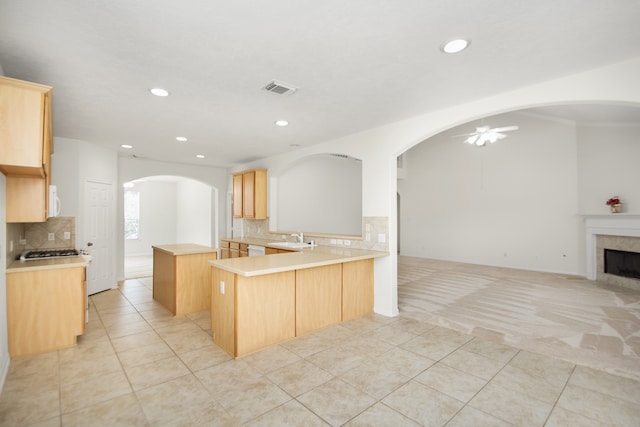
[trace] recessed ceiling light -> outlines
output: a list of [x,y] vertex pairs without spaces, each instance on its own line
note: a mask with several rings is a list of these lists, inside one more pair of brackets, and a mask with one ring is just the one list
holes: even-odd
[[165,97],[169,95],[169,93],[167,90],[160,88],[154,88],[150,89],[150,91],[152,94],[160,97]]
[[200,159],[206,158],[205,157],[205,156],[201,154],[196,155],[196,157]]
[[467,48],[470,43],[468,40],[462,39],[456,39],[444,43],[441,47],[442,51],[446,53],[457,53]]
[[175,140],[182,142],[186,142],[188,139],[186,137],[182,137],[180,136],[175,138],[177,139]]
[[131,145],[126,144],[122,144],[121,147],[126,149],[130,149],[134,147]]
[[285,120],[277,120],[275,123],[276,125],[281,127],[288,126],[289,122]]

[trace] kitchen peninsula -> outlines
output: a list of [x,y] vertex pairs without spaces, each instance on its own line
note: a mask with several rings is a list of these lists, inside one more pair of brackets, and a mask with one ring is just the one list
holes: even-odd
[[175,315],[182,315],[210,309],[211,289],[209,278],[207,261],[217,258],[217,249],[201,245],[188,243],[186,244],[172,244],[152,246],[153,250],[153,298]]
[[240,357],[295,337],[373,312],[373,264],[375,258],[387,256],[386,252],[344,248],[317,246],[273,255],[233,258],[209,261],[211,268],[211,319],[214,342],[232,356]]

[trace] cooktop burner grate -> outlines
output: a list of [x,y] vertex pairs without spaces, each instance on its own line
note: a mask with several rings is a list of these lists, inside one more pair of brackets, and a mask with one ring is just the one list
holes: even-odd
[[21,255],[20,260],[26,260],[43,259],[61,257],[76,256],[80,253],[75,249],[55,249],[53,250],[41,250],[29,251]]

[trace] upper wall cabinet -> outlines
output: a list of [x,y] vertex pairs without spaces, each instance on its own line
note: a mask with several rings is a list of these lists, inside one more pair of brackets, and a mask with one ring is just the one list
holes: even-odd
[[4,77],[0,77],[0,142],[0,170],[6,175],[27,175],[44,177],[50,173],[50,155],[52,151],[52,126],[51,103],[52,87],[22,81]]
[[16,80],[0,76],[0,172],[6,175],[6,222],[46,222],[48,206],[48,190],[51,172],[51,154],[53,150],[52,113],[52,87]]
[[240,172],[233,175],[233,218],[258,219],[267,219],[267,169],[254,169]]

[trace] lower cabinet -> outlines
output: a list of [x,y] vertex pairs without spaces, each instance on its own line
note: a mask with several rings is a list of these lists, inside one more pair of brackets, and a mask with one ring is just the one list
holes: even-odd
[[208,261],[217,258],[216,252],[185,254],[174,254],[154,247],[153,258],[153,298],[175,315],[178,316],[210,309],[211,289],[208,267]]
[[9,354],[12,358],[46,352],[77,345],[77,336],[84,334],[86,323],[85,315],[86,293],[85,267],[74,267],[7,273],[7,314]]
[[241,357],[275,344],[373,312],[373,259],[356,261],[247,277],[211,266],[211,326],[214,342],[233,357]]
[[296,270],[296,337],[339,323],[342,319],[341,303],[342,297],[342,264],[334,264],[332,265]]

